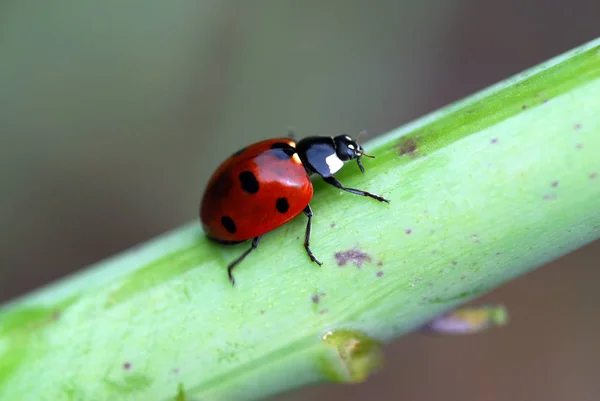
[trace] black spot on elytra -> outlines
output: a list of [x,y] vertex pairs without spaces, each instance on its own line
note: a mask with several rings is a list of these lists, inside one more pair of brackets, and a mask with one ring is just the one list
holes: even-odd
[[248,171],[242,171],[238,177],[240,181],[242,189],[246,192],[252,194],[258,192],[259,188],[259,184],[255,176],[252,172]]
[[231,155],[231,157],[235,157],[238,156],[243,153],[246,149],[246,147],[244,147],[240,149]]
[[286,213],[289,209],[289,204],[287,199],[283,197],[279,198],[278,198],[276,202],[276,208],[279,213]]
[[279,142],[275,142],[271,147],[271,149],[275,151],[273,152],[274,156],[281,160],[288,160],[296,153],[296,149],[288,144],[289,143]]
[[227,216],[222,216],[221,218],[221,222],[225,229],[230,233],[234,234],[237,230],[235,223],[231,217]]

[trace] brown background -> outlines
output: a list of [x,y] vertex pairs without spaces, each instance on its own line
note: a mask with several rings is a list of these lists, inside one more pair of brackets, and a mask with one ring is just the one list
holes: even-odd
[[[408,2],[335,0],[329,1],[238,1],[164,2],[157,0],[123,2],[112,0],[95,4],[8,0],[0,4],[0,254],[0,301],[4,301],[195,218],[200,194],[213,167],[237,145],[284,133],[288,125],[296,126],[299,134],[356,133],[365,128],[374,134],[384,132],[600,35],[600,2],[593,0],[553,1],[488,1],[460,0]],[[597,316],[600,244],[596,243],[508,284],[485,297],[487,301],[506,303],[511,313],[511,325],[478,336],[435,338],[410,334],[387,347],[387,368],[364,384],[353,386],[328,385],[311,387],[275,398],[279,400],[321,399],[366,400],[596,400],[600,398],[600,330]]]

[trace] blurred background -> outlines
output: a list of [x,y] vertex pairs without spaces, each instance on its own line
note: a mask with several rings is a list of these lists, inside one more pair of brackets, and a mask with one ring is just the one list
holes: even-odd
[[[285,134],[288,126],[296,127],[297,135],[356,133],[365,128],[375,136],[599,36],[600,1],[594,0],[508,0],[501,2],[468,0],[378,1],[331,0],[327,1],[228,1],[222,0],[176,1],[145,0],[88,2],[3,0],[0,9],[0,303],[196,218],[198,203],[207,179],[217,164],[238,147],[257,140]],[[600,246],[597,242],[489,293],[480,301],[503,302],[511,312],[511,325],[477,336],[456,338],[409,335],[386,347],[387,367],[361,386],[321,385],[277,396],[273,400],[486,400],[598,400],[600,396],[600,325],[597,317]]]

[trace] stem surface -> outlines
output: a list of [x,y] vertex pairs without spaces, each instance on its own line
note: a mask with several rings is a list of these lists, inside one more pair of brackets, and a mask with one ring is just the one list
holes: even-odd
[[433,317],[600,237],[600,38],[589,43],[378,138],[364,146],[377,160],[364,159],[365,175],[351,163],[337,176],[344,185],[376,193],[392,200],[390,205],[340,191],[315,179],[314,218],[311,249],[324,264],[319,268],[307,258],[302,242],[306,222],[304,215],[268,234],[235,271],[236,288],[227,279],[226,266],[250,245],[223,247],[205,240],[198,220],[3,306],[0,310],[0,400],[253,400],[306,384],[325,381],[361,381],[376,365],[379,341],[389,341],[422,325]]

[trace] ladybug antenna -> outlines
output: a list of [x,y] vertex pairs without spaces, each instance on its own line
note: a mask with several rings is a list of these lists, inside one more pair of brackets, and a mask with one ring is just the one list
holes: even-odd
[[362,173],[364,173],[364,168],[361,162],[360,157],[364,156],[365,157],[371,158],[375,158],[375,156],[370,155],[364,152],[361,145],[360,146],[360,141],[361,137],[368,135],[368,132],[366,130],[362,130],[358,135],[356,141],[356,142],[358,146],[357,158],[356,158],[358,166]]
[[361,137],[365,136],[369,135],[368,134],[367,130],[361,130],[363,131],[359,132],[356,142],[359,143],[360,143]]
[[361,146],[360,141],[361,137],[368,135],[368,132],[366,130],[362,130],[357,137],[356,142],[359,146],[358,148],[359,152],[358,156],[364,156],[370,158],[374,158],[376,157],[365,153]]

